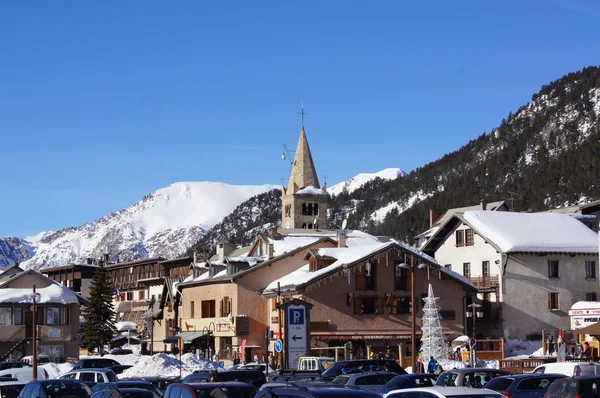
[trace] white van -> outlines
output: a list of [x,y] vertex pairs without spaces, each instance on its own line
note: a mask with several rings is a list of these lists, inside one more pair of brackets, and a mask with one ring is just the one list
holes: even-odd
[[570,377],[600,375],[600,363],[588,362],[554,362],[541,365],[533,369],[533,373],[542,373],[563,374]]
[[298,369],[305,371],[313,371],[317,372],[322,373],[334,363],[335,363],[335,359],[330,357],[301,357],[299,360],[299,364]]
[[[0,377],[10,377],[15,378],[19,381],[23,381],[27,382],[33,380],[33,368],[29,367],[24,367],[22,368],[17,368],[2,370],[0,372]],[[37,367],[37,380],[43,380],[48,378],[47,371],[41,367]]]
[[[37,356],[37,361],[38,365],[41,364],[46,364],[51,362],[49,356],[41,354]],[[26,356],[21,359],[22,363],[26,365],[31,366],[33,363],[33,356]]]

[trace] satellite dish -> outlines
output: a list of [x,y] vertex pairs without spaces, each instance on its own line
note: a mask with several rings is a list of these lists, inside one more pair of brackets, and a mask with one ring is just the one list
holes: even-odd
[[286,222],[285,227],[286,225],[286,229],[289,229],[290,227],[290,223],[288,222],[290,221]]
[[285,152],[283,154],[282,152],[281,158],[282,156],[282,160],[286,160],[287,158],[287,156]]
[[347,219],[344,219],[342,225],[342,230],[345,230],[347,225]]

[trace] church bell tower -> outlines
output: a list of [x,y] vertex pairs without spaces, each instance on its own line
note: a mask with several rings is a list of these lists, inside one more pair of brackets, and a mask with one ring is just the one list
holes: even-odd
[[329,201],[329,196],[326,191],[326,186],[320,187],[317,175],[305,131],[304,126],[302,126],[287,188],[283,186],[282,203],[282,228],[289,229],[327,229],[327,212]]

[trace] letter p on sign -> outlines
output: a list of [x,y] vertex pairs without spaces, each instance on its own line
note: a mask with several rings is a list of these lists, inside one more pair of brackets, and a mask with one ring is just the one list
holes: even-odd
[[295,309],[290,309],[290,324],[297,325],[302,325],[305,323],[304,320],[304,309],[302,308],[293,308]]

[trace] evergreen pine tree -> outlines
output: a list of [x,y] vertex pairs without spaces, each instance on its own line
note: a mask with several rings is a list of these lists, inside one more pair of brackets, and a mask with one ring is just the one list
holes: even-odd
[[110,285],[109,274],[102,259],[94,274],[90,289],[89,305],[83,309],[84,322],[82,326],[83,334],[83,338],[81,346],[91,351],[109,343],[115,332],[114,320],[115,318],[115,311],[112,302],[114,292],[113,287]]
[[447,349],[439,316],[439,307],[436,303],[438,298],[433,295],[432,285],[429,283],[428,296],[424,298],[425,304],[423,309],[422,330],[421,349],[423,353],[423,358],[428,361],[431,356],[437,360],[442,359],[447,359],[448,355]]

